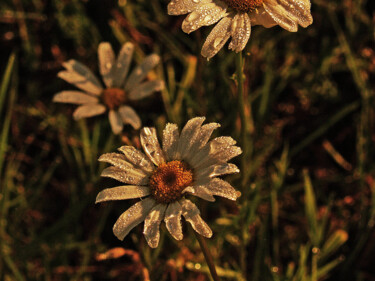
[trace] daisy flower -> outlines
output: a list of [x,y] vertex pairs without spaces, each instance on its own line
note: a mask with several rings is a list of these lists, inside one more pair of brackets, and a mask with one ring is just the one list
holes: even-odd
[[143,233],[149,246],[153,248],[158,246],[160,235],[159,229],[160,223],[164,220],[167,229],[174,238],[178,240],[183,239],[181,216],[192,225],[193,229],[201,235],[208,238],[212,236],[212,232],[210,228],[200,216],[200,212],[196,205],[184,196],[190,194],[209,201],[215,201],[213,195],[235,200],[241,195],[229,183],[217,177],[225,174],[238,173],[239,169],[233,164],[226,162],[242,152],[231,137],[218,137],[210,141],[208,141],[213,131],[221,125],[215,123],[211,123],[201,126],[206,118],[198,117],[188,121],[180,135],[176,124],[167,124],[163,132],[162,148],[158,141],[155,128],[143,128],[140,134],[141,144],[145,154],[131,146],[123,146],[119,148],[120,153],[108,153],[101,156],[99,160],[113,165],[103,170],[101,176],[115,179],[128,185],[119,186],[103,190],[97,195],[96,203],[107,201],[137,198],[143,198],[123,213],[114,224],[113,231],[119,240],[123,240],[129,231],[144,220],[144,227]]
[[118,134],[123,130],[123,124],[129,124],[135,129],[141,128],[141,121],[138,115],[133,108],[127,105],[127,102],[141,99],[150,95],[154,92],[162,90],[165,87],[163,81],[157,80],[142,82],[150,71],[159,63],[160,58],[157,54],[152,54],[148,56],[127,76],[130,66],[134,48],[133,44],[129,42],[124,44],[116,58],[111,45],[107,42],[101,42],[98,47],[99,68],[105,87],[103,87],[101,83],[89,69],[78,61],[72,60],[63,63],[65,70],[59,72],[58,77],[74,85],[82,91],[63,91],[56,94],[53,99],[54,102],[78,104],[81,105],[73,112],[73,117],[77,120],[83,118],[90,117],[102,114],[108,111],[109,120],[113,133]]
[[267,28],[277,25],[291,32],[297,32],[298,24],[304,27],[309,26],[313,21],[310,11],[311,4],[309,0],[172,0],[168,6],[168,15],[180,15],[189,13],[182,24],[183,31],[187,33],[193,32],[202,26],[208,26],[217,23],[208,36],[202,48],[201,54],[209,59],[215,55],[224,45],[230,37],[232,38],[228,48],[237,52],[243,51],[250,37],[251,30],[251,26],[258,25],[262,25]]

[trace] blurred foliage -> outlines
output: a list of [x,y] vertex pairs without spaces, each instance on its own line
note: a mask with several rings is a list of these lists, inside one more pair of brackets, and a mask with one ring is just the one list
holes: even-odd
[[[51,103],[54,93],[71,87],[56,77],[63,61],[73,58],[86,64],[97,73],[96,49],[99,41],[110,41],[117,51],[126,40],[136,45],[135,62],[151,52],[159,53],[163,60],[154,73],[166,81],[166,89],[134,105],[145,125],[158,127],[159,134],[167,121],[182,125],[193,116],[206,116],[207,120],[221,123],[220,135],[230,135],[240,141],[240,129],[236,85],[235,54],[224,49],[208,62],[200,56],[200,49],[211,27],[203,28],[189,35],[182,33],[180,26],[184,17],[169,17],[166,12],[168,1],[32,0],[5,0],[0,3],[1,79],[0,98],[0,280],[202,280],[209,280],[208,269],[194,236],[186,227],[183,241],[174,241],[162,226],[161,244],[154,250],[149,248],[142,237],[142,226],[136,227],[122,243],[112,233],[112,226],[118,215],[131,205],[131,201],[94,205],[95,195],[104,188],[114,186],[115,181],[99,179],[103,166],[96,161],[100,154],[112,151],[124,144],[139,146],[139,133],[127,126],[121,136],[112,136],[107,119],[98,117],[75,123],[71,116],[74,106]],[[312,5],[313,25],[290,34],[278,27],[267,29],[255,26],[244,55],[247,131],[239,145],[248,147],[243,155],[234,161],[242,167],[241,174],[227,178],[243,194],[237,203],[218,198],[216,203],[198,202],[203,217],[213,229],[214,237],[207,242],[213,253],[219,274],[223,280],[374,280],[375,234],[375,109],[374,97],[375,65],[375,6],[373,0],[313,0]]]

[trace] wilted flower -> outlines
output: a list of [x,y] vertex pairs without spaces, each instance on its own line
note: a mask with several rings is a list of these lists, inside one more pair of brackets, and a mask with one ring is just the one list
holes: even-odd
[[58,73],[58,77],[74,85],[84,91],[63,91],[56,94],[53,99],[54,102],[81,104],[74,112],[73,116],[76,120],[87,117],[90,117],[102,114],[108,110],[109,114],[109,119],[112,130],[115,134],[119,134],[122,130],[124,124],[130,124],[135,129],[141,128],[141,121],[134,109],[126,104],[129,101],[141,99],[150,95],[154,92],[163,89],[164,85],[163,81],[157,80],[142,82],[150,71],[159,63],[160,59],[158,55],[154,54],[148,56],[127,77],[128,71],[130,66],[134,48],[133,44],[129,42],[123,45],[116,60],[111,44],[107,42],[103,42],[98,45],[99,68],[102,78],[106,87],[104,89],[101,83],[87,67],[73,59],[62,64],[66,69]]
[[175,15],[189,14],[182,23],[182,28],[184,32],[189,33],[194,31],[203,26],[208,26],[217,23],[208,36],[202,48],[202,56],[209,58],[213,57],[224,45],[231,36],[232,38],[228,48],[237,52],[243,51],[249,39],[252,25],[262,25],[267,28],[278,25],[291,32],[297,32],[298,24],[304,27],[310,26],[313,20],[310,11],[311,4],[309,0],[172,0],[168,6],[168,14]]
[[194,230],[203,236],[208,238],[212,236],[212,232],[208,225],[204,222],[196,205],[185,197],[187,193],[209,201],[215,201],[213,195],[235,200],[241,195],[229,183],[216,177],[226,174],[238,173],[239,169],[233,164],[226,162],[241,153],[241,149],[235,145],[235,141],[230,137],[218,137],[208,142],[213,130],[221,126],[216,123],[211,123],[201,126],[206,118],[198,117],[188,121],[180,135],[176,124],[168,124],[163,132],[162,149],[158,141],[155,128],[143,128],[140,135],[141,143],[145,154],[131,146],[123,146],[118,149],[123,154],[109,153],[100,156],[99,161],[107,162],[113,165],[102,172],[101,176],[112,178],[129,185],[120,186],[106,189],[99,193],[96,199],[96,203],[106,201],[146,197],[131,207],[119,217],[113,228],[114,234],[121,240],[138,224],[145,220],[143,233],[150,247],[157,247],[160,237],[159,226],[163,219],[169,232],[175,239],[179,240],[183,238],[181,222],[181,215],[191,224]]

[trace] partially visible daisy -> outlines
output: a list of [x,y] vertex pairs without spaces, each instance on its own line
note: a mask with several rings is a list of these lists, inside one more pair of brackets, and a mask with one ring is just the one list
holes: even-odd
[[298,24],[304,27],[309,26],[313,21],[310,11],[311,4],[309,0],[172,0],[168,6],[168,14],[175,15],[189,14],[182,23],[182,28],[184,32],[189,33],[194,31],[203,26],[208,26],[217,23],[208,36],[202,48],[201,54],[209,59],[215,55],[224,45],[231,36],[232,39],[229,45],[229,49],[238,52],[242,51],[245,47],[250,37],[251,30],[251,26],[258,25],[262,25],[267,28],[277,25],[291,32],[297,32]]
[[101,42],[98,47],[99,69],[105,85],[104,89],[101,83],[89,69],[78,61],[72,60],[62,63],[66,70],[58,72],[58,77],[84,91],[63,91],[56,94],[53,99],[54,102],[79,104],[80,106],[74,111],[73,116],[76,120],[83,118],[90,117],[102,114],[108,111],[109,119],[113,133],[118,134],[123,130],[123,124],[129,124],[135,129],[141,128],[141,121],[138,115],[131,106],[126,105],[129,101],[141,99],[150,95],[154,92],[162,90],[164,86],[163,80],[155,80],[142,82],[150,71],[159,63],[160,58],[157,54],[152,54],[147,57],[127,76],[131,62],[134,48],[133,44],[129,42],[124,44],[116,58],[111,45],[107,42]]
[[212,231],[200,216],[200,212],[196,205],[184,196],[187,195],[194,195],[208,201],[215,201],[213,195],[235,200],[241,195],[229,183],[217,177],[227,174],[238,173],[239,169],[233,164],[226,162],[242,152],[231,137],[218,137],[210,141],[208,141],[213,131],[221,125],[215,123],[211,123],[201,126],[206,118],[198,117],[188,121],[180,135],[176,124],[168,124],[163,132],[162,148],[158,141],[155,128],[143,128],[140,135],[141,143],[145,154],[133,147],[123,146],[119,148],[120,153],[108,153],[101,156],[99,160],[113,165],[102,172],[101,176],[112,178],[129,185],[125,185],[106,189],[100,192],[96,199],[96,203],[114,200],[121,200],[135,198],[144,198],[124,212],[118,219],[113,228],[114,234],[121,240],[138,224],[144,221],[144,234],[149,246],[154,248],[158,246],[160,236],[159,227],[163,219],[169,232],[175,239],[179,240],[183,239],[181,220],[181,215],[192,225],[193,229],[201,235],[208,238],[212,236]]

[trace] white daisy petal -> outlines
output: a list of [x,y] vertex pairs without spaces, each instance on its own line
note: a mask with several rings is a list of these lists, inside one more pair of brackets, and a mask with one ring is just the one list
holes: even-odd
[[215,200],[215,199],[212,195],[212,194],[205,186],[201,185],[200,186],[194,185],[195,186],[190,186],[186,188],[182,191],[182,194],[187,193],[188,193],[203,199],[207,201],[214,202]]
[[185,19],[182,24],[182,30],[187,33],[190,33],[198,29],[203,26],[207,26],[215,23],[219,21],[219,20],[227,15],[226,10],[226,6],[223,2],[219,1],[209,3],[200,5],[196,7],[196,9],[191,12]]
[[160,57],[155,54],[153,54],[148,56],[142,61],[140,65],[139,65],[132,71],[130,75],[127,79],[127,81],[125,85],[125,91],[129,92],[133,90],[147,75],[160,61]]
[[134,129],[138,130],[141,126],[141,121],[138,115],[135,111],[134,109],[129,106],[122,106],[118,109],[118,113],[120,114],[122,122],[125,124],[130,124]]
[[123,127],[123,123],[120,115],[117,111],[113,110],[110,110],[108,115],[111,127],[114,134],[118,134],[122,131]]
[[189,222],[192,226],[195,231],[201,235],[209,239],[212,235],[212,231],[205,221],[201,218],[199,209],[198,209],[194,203],[187,199],[181,199],[180,202],[182,209],[182,215],[184,216],[185,220]]
[[274,26],[278,24],[273,20],[273,19],[265,10],[263,7],[259,7],[255,12],[249,14],[249,15],[251,22],[251,26],[260,25],[261,25],[267,28],[273,27]]
[[251,31],[251,26],[250,19],[247,13],[237,13],[234,17],[232,21],[231,31],[231,35],[232,39],[229,45],[229,49],[238,52],[242,51],[245,47],[250,37]]
[[312,24],[313,20],[312,16],[310,12],[310,7],[311,5],[309,1],[293,0],[279,0],[280,4],[289,14],[293,16],[300,25],[305,28],[310,25]]
[[227,182],[218,178],[215,178],[211,180],[211,181],[207,186],[207,188],[212,194],[216,196],[220,196],[234,201],[239,197],[241,196],[241,192],[237,191]]
[[120,216],[114,225],[113,230],[114,234],[119,240],[123,240],[130,231],[132,229],[140,223],[145,219],[149,212],[157,203],[151,198],[149,197],[140,201],[131,207]]
[[184,159],[189,152],[190,148],[194,142],[194,140],[196,137],[201,127],[201,126],[205,119],[205,117],[197,117],[189,120],[186,124],[182,130],[179,141],[178,145],[178,149],[177,149],[179,157],[181,157],[181,159]]
[[124,81],[128,73],[132,57],[133,56],[134,46],[131,42],[126,42],[122,47],[117,58],[116,63],[113,68],[113,87],[119,88],[123,86]]
[[128,96],[130,100],[138,100],[147,97],[153,93],[157,91],[161,91],[164,87],[165,86],[163,81],[161,80],[151,80],[153,81],[148,81],[138,85],[133,88],[130,92]]
[[157,204],[150,212],[147,216],[145,220],[143,233],[149,246],[152,248],[156,248],[158,246],[160,237],[160,224],[163,219],[165,211],[167,207],[167,205],[163,204]]
[[177,160],[176,159],[177,151],[179,140],[179,134],[178,127],[176,124],[168,123],[163,131],[163,137],[162,142],[163,150],[165,154],[167,161]]
[[180,15],[188,13],[194,10],[199,6],[203,5],[204,4],[214,2],[211,0],[172,0],[168,5],[168,14],[171,15]]
[[216,55],[218,51],[222,48],[227,41],[231,35],[231,31],[232,19],[228,17],[224,17],[212,30],[208,36],[202,48],[201,55],[206,58],[209,59]]
[[231,163],[224,163],[222,164],[212,165],[206,168],[199,169],[196,173],[198,183],[201,178],[211,178],[224,175],[226,174],[239,173],[240,170],[239,170],[237,166]]
[[181,222],[182,208],[179,202],[177,200],[176,202],[170,203],[167,208],[165,214],[164,220],[167,228],[171,235],[177,240],[182,240],[183,238],[182,227]]
[[131,146],[123,146],[118,149],[118,150],[123,153],[128,161],[137,167],[141,168],[143,170],[148,173],[149,173],[153,172],[155,168],[151,161],[147,158],[147,156],[140,151]]
[[57,76],[69,83],[74,85],[82,90],[95,95],[100,95],[103,89],[99,81],[95,76],[86,66],[79,62],[74,60],[70,60],[62,64],[66,69],[66,71],[60,71]]
[[95,203],[105,202],[106,201],[123,200],[127,199],[140,198],[146,196],[150,194],[150,188],[147,186],[138,186],[129,185],[125,186],[118,186],[113,188],[109,188],[105,189],[102,191],[97,195]]
[[53,102],[66,103],[78,104],[97,103],[99,102],[98,98],[94,96],[86,94],[86,93],[79,91],[62,91],[60,92],[55,94],[53,98]]
[[298,30],[298,26],[296,21],[295,20],[282,6],[278,4],[276,0],[268,0],[262,3],[266,12],[272,17],[275,22],[283,28],[290,32],[295,32]]
[[85,104],[80,106],[74,111],[73,116],[75,120],[80,120],[78,119],[90,117],[102,114],[106,111],[106,107],[104,105],[96,103],[91,103],[89,104]]
[[129,169],[123,170],[117,167],[112,166],[103,170],[101,174],[102,177],[109,177],[124,183],[138,185],[147,185],[148,183],[148,176],[142,175],[138,170],[134,169]]
[[154,164],[158,166],[163,163],[165,163],[165,159],[164,154],[161,148],[157,138],[156,129],[154,128],[150,128],[146,127],[141,130],[140,137],[141,142],[143,149],[144,150],[146,154]]
[[114,166],[124,170],[133,169],[135,173],[136,172],[143,176],[147,176],[147,173],[140,169],[136,168],[133,164],[129,162],[125,156],[125,155],[117,153],[105,153],[99,157],[98,161],[108,163]]
[[111,88],[113,84],[112,68],[115,62],[115,56],[114,52],[110,43],[106,42],[103,42],[99,44],[98,49],[99,69],[102,77],[105,84],[108,88]]

